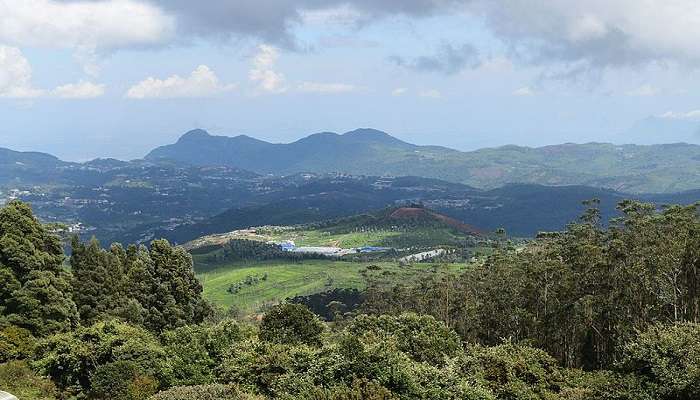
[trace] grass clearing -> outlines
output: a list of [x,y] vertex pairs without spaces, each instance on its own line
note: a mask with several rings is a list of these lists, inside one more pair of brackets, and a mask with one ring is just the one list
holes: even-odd
[[[410,282],[430,274],[462,271],[468,264],[441,264],[419,263],[409,266],[400,266],[395,262],[354,262],[327,260],[308,260],[301,262],[278,261],[271,261],[228,264],[197,275],[204,287],[204,296],[213,303],[227,307],[235,306],[245,313],[254,313],[263,306],[279,302],[298,295],[308,295],[338,288],[352,288],[363,289],[367,283],[363,274],[381,275],[394,282]],[[234,294],[229,292],[230,287],[251,277],[259,277],[266,276],[264,280],[260,279],[248,286],[244,286]],[[379,266],[378,270],[366,271],[369,265]]]

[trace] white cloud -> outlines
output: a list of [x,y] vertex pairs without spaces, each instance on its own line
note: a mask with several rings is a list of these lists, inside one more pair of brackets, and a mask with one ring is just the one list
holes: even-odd
[[669,111],[663,114],[659,115],[659,118],[667,119],[684,120],[700,120],[700,110],[694,110],[686,112],[679,112]]
[[354,7],[352,7],[348,4],[343,4],[343,5],[335,7],[320,9],[307,9],[299,11],[302,23],[308,25],[344,25],[349,26],[358,24],[363,18],[366,18],[366,14]]
[[304,82],[298,85],[298,90],[304,92],[329,93],[344,93],[356,91],[357,87],[353,85],[341,83],[326,83],[308,82]]
[[278,50],[272,46],[263,44],[258,46],[258,52],[253,59],[253,66],[249,72],[249,78],[252,82],[256,83],[259,90],[271,93],[282,93],[286,91],[285,78],[283,74],[274,71],[274,67],[279,55]]
[[43,91],[32,87],[32,72],[31,65],[19,49],[13,47],[3,46],[0,45],[0,97],[15,98],[34,98],[43,95]]
[[600,68],[670,61],[695,65],[700,64],[700,47],[696,45],[700,40],[700,8],[695,0],[589,0],[585,1],[569,0],[509,0],[506,5],[502,1],[474,0],[472,10],[486,16],[488,27],[522,56],[539,63],[554,62],[574,63],[583,62],[589,67]]
[[403,87],[402,87],[394,89],[391,93],[393,97],[394,96],[401,96],[407,93],[408,89]]
[[109,49],[131,46],[138,46],[160,44],[172,35],[176,23],[173,18],[166,15],[158,8],[144,1],[122,0],[91,1],[87,0],[73,1],[41,0],[0,0],[0,42],[21,46],[55,47],[60,48]]
[[513,95],[522,97],[527,96],[532,96],[536,93],[529,87],[522,87],[512,92]]
[[441,92],[435,89],[427,89],[429,90],[424,90],[419,93],[420,98],[421,97],[431,98],[438,99],[436,98],[441,98],[442,96]]
[[235,88],[234,84],[222,84],[214,72],[207,65],[200,65],[187,77],[182,77],[178,75],[174,75],[164,79],[159,79],[150,77],[138,83],[130,88],[126,93],[126,97],[134,99],[161,98],[178,98],[209,97]]
[[659,94],[659,90],[653,86],[648,84],[646,84],[631,90],[625,93],[629,96],[644,97],[654,96]]
[[81,81],[73,84],[67,84],[56,87],[51,93],[54,96],[66,99],[87,99],[99,97],[103,95],[105,91],[105,85],[85,81]]

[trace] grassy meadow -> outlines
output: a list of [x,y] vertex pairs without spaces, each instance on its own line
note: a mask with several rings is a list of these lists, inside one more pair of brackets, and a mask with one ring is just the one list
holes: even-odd
[[[290,297],[318,293],[337,288],[364,288],[366,284],[366,277],[372,276],[394,282],[407,282],[449,272],[456,273],[466,268],[467,264],[441,264],[419,263],[408,266],[401,266],[396,262],[354,262],[327,260],[308,260],[301,262],[293,262],[281,260],[274,261],[230,263],[197,275],[204,287],[204,297],[215,304],[227,307],[233,306],[248,314],[257,312],[261,307],[278,302]],[[235,293],[229,293],[230,286],[245,281],[255,277],[255,282],[249,285],[242,285],[241,289]]]

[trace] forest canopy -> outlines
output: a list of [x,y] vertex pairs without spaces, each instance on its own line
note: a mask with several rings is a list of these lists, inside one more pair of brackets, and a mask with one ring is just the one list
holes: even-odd
[[528,399],[559,400],[604,399],[692,399],[700,397],[700,222],[697,206],[658,208],[649,204],[626,202],[619,204],[620,218],[602,222],[594,201],[583,217],[564,231],[543,234],[527,244],[515,246],[504,243],[481,264],[474,264],[458,275],[436,275],[435,279],[385,285],[369,281],[361,307],[325,322],[301,304],[284,303],[270,307],[258,321],[232,319],[203,300],[201,284],[193,272],[191,256],[183,249],[158,239],[147,246],[102,246],[96,241],[72,240],[70,256],[64,256],[62,244],[50,227],[38,222],[27,204],[14,201],[0,209],[0,387],[29,399],[382,399]]

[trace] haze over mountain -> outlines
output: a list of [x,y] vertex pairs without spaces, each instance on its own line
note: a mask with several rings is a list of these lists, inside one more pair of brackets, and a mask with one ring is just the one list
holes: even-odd
[[232,166],[264,174],[290,174],[302,172],[328,173],[337,172],[372,175],[417,176],[442,179],[486,189],[490,189],[513,183],[527,183],[547,185],[581,185],[609,188],[625,192],[675,192],[700,188],[700,146],[684,143],[649,145],[617,145],[605,143],[563,144],[534,148],[511,145],[468,152],[463,152],[443,147],[414,145],[397,139],[384,132],[371,129],[360,129],[341,134],[327,132],[314,134],[290,144],[274,144],[242,135],[234,137],[213,136],[202,130],[194,130],[185,134],[174,144],[156,148],[145,157],[149,161],[171,160],[200,166],[219,165]]
[[669,112],[658,116],[650,116],[636,122],[629,128],[614,138],[614,143],[633,143],[643,145],[682,142],[696,144],[700,143],[700,127],[699,112],[694,111],[689,113],[679,114]]

